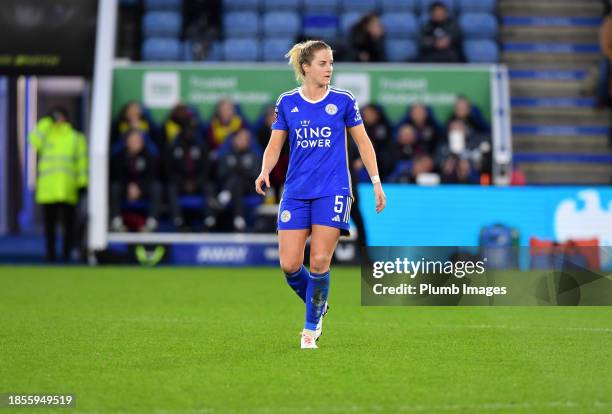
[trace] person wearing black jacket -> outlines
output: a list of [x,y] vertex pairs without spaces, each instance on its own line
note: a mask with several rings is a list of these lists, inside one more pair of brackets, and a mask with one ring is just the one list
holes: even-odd
[[421,104],[414,104],[410,109],[409,114],[406,122],[413,127],[416,135],[417,144],[421,149],[421,151],[426,153],[432,157],[435,155],[439,141],[439,132],[435,122],[425,106]]
[[157,228],[160,204],[161,191],[157,175],[157,163],[155,158],[146,147],[141,130],[129,130],[125,137],[125,146],[121,151],[111,158],[111,169],[110,173],[111,189],[110,205],[111,221],[111,227],[116,231],[122,231],[126,229],[122,217],[122,204],[126,202],[130,203],[142,200],[148,202],[149,206],[147,218],[143,226],[138,226],[137,230],[152,231]]
[[[382,111],[377,105],[369,104],[362,107],[361,111],[362,117],[367,134],[370,138],[376,154],[380,177],[384,181],[394,168],[395,161],[392,152],[393,148],[391,137],[391,127],[389,122]],[[355,167],[360,167],[355,170],[359,171],[364,165],[359,165],[360,159]]]
[[203,197],[202,215],[206,227],[210,229],[216,222],[214,216],[210,214],[211,207],[214,207],[212,182],[209,178],[210,172],[209,151],[207,146],[199,135],[197,126],[193,126],[180,132],[178,136],[165,152],[165,160],[168,202],[170,211],[175,227],[182,229],[187,223],[179,202],[180,195],[198,195]]
[[249,194],[254,193],[251,183],[258,177],[262,158],[251,149],[251,134],[249,130],[243,128],[233,136],[230,151],[220,157],[218,169],[218,174],[221,190],[218,196],[219,202],[223,205],[232,205],[233,221],[234,228],[239,231],[244,231],[246,227],[244,201],[244,197]]
[[362,62],[382,62],[386,61],[384,42],[384,29],[381,23],[380,18],[377,14],[373,13],[364,16],[351,28],[351,44],[353,51],[355,61]]
[[462,61],[461,46],[461,33],[459,27],[453,18],[449,16],[447,7],[443,2],[433,2],[430,8],[430,19],[422,28],[420,48],[422,62],[449,63]]

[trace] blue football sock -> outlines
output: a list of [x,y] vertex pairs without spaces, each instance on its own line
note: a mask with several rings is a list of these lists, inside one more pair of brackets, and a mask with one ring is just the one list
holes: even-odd
[[327,300],[329,288],[330,272],[328,271],[322,274],[310,273],[310,274],[306,297],[306,316],[305,329],[311,330],[315,330],[324,309],[325,304]]
[[310,275],[306,267],[302,265],[302,266],[297,272],[289,274],[285,274],[287,282],[289,285],[304,302],[306,301],[307,289]]

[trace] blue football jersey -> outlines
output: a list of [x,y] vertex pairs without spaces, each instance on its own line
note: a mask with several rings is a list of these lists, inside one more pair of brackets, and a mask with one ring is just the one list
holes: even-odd
[[290,150],[288,169],[283,196],[285,198],[310,199],[333,195],[348,195],[352,197],[352,192],[348,160],[347,128],[361,124],[362,120],[356,100],[350,92],[329,86],[326,96],[315,102],[306,98],[299,88],[281,94],[276,104],[276,119],[272,126],[272,130],[283,130],[288,131]]

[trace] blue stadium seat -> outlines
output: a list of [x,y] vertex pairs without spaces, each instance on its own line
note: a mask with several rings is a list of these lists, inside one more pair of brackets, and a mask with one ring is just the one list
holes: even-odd
[[497,44],[491,40],[465,40],[463,46],[464,54],[468,62],[473,63],[494,63],[499,61],[499,52]]
[[495,14],[496,0],[458,0],[458,8],[461,13],[472,12],[481,12]]
[[165,10],[172,11],[176,11],[181,12],[183,0],[144,0],[144,8],[146,11]]
[[254,12],[231,12],[223,15],[223,23],[224,33],[226,38],[243,37],[256,37],[259,33],[259,14]]
[[294,12],[268,12],[263,14],[263,32],[265,36],[270,37],[274,36],[291,37],[297,36],[301,28],[301,22],[298,14]]
[[381,6],[381,10],[383,13],[394,12],[409,12],[413,13],[417,11],[418,7],[417,6],[417,0],[380,0]]
[[306,15],[303,19],[303,33],[306,37],[326,39],[331,39],[336,37],[338,33],[338,18],[334,15],[320,15]]
[[411,13],[395,12],[397,13],[386,13],[381,16],[382,23],[388,38],[413,38],[417,37],[420,30],[419,24],[415,15]]
[[455,7],[455,0],[420,0],[420,13],[423,14],[428,14],[429,10],[431,4],[437,1],[440,1],[446,5],[449,11],[449,13],[454,14],[456,8]]
[[260,45],[258,41],[254,39],[226,39],[223,44],[223,56],[225,61],[257,61],[260,57]]
[[417,45],[414,41],[407,39],[387,39],[385,42],[385,46],[387,58],[390,62],[404,62],[408,61],[413,60],[417,57],[418,50]]
[[179,37],[182,27],[182,18],[181,13],[169,11],[155,11],[146,13],[143,17],[143,37]]
[[264,40],[262,50],[262,59],[265,61],[281,61],[285,60],[284,56],[289,50],[293,44],[293,38],[269,38]]
[[341,11],[346,12],[354,12],[367,13],[374,12],[378,10],[378,0],[340,0]]
[[488,13],[465,13],[460,16],[459,20],[459,24],[466,39],[494,39],[497,34],[497,19],[492,15]]
[[303,5],[305,13],[325,13],[336,14],[338,9],[338,0],[305,0]]
[[223,10],[225,13],[230,12],[237,12],[239,11],[244,12],[248,11],[255,12],[259,12],[260,0],[223,0]]
[[340,29],[342,34],[348,34],[352,28],[363,15],[362,13],[356,12],[350,12],[342,14],[340,24]]
[[291,11],[298,12],[302,4],[302,0],[263,0],[263,10],[268,12],[275,11]]
[[181,61],[183,54],[183,49],[180,41],[176,39],[166,38],[149,38],[143,42],[141,54],[142,54],[142,59],[146,61]]

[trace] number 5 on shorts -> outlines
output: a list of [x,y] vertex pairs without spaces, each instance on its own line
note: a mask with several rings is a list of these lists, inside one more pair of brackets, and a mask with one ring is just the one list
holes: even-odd
[[344,205],[342,199],[343,196],[341,195],[337,195],[335,198],[334,208],[334,212],[337,213],[342,213],[343,211]]

